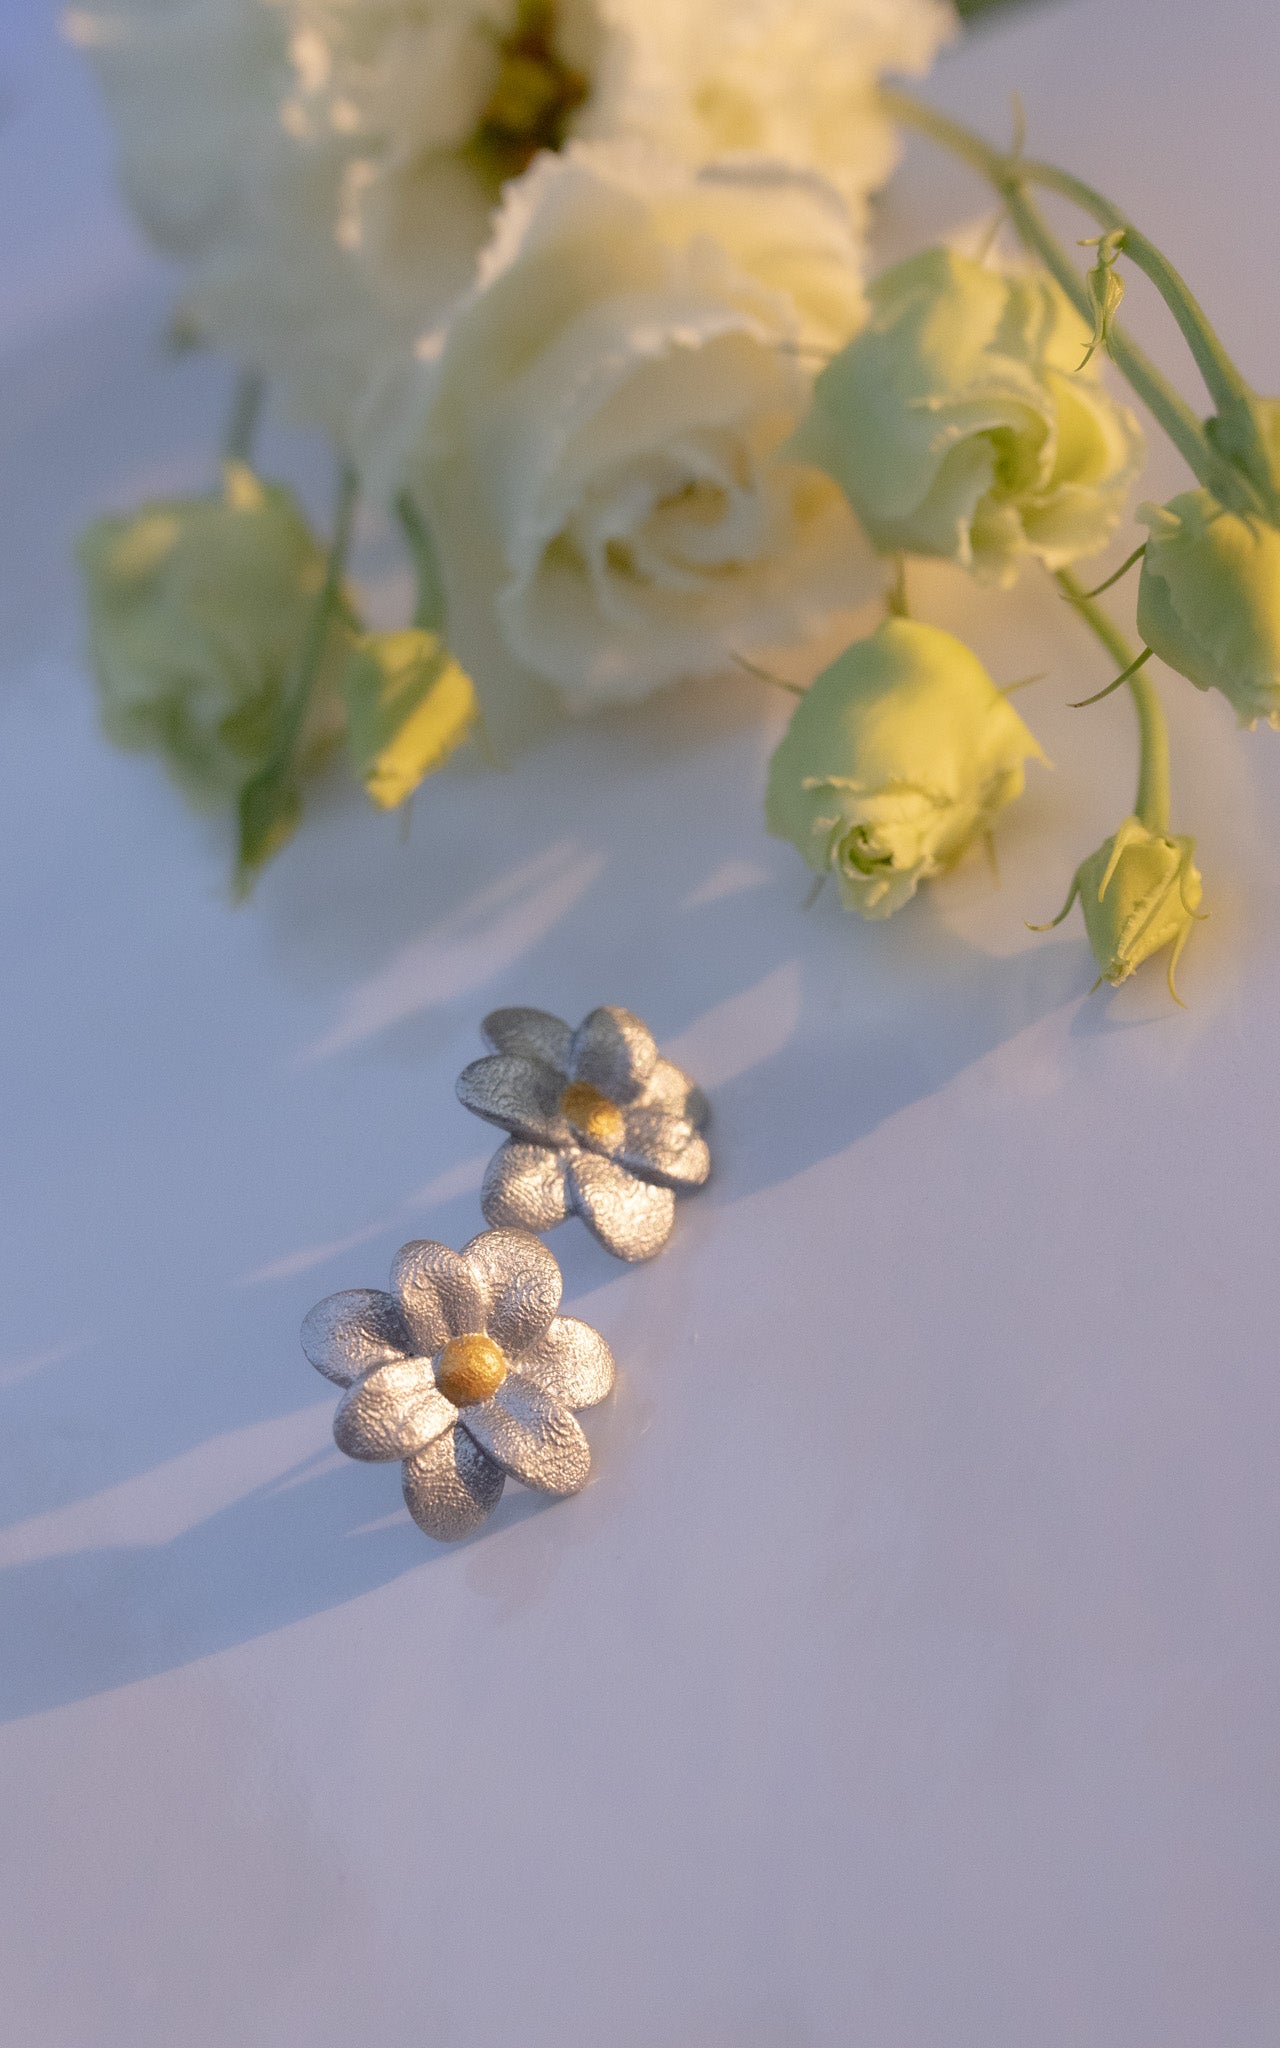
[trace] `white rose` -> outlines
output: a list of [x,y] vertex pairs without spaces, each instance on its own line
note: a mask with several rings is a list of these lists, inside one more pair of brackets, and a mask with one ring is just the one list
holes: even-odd
[[773,167],[691,176],[640,152],[580,144],[559,157],[545,156],[510,189],[477,286],[411,378],[370,414],[364,454],[384,490],[407,484],[428,509],[443,564],[451,644],[476,681],[488,725],[502,744],[520,736],[555,690],[572,710],[639,698],[667,683],[724,671],[737,650],[801,639],[869,588],[871,561],[838,490],[816,470],[778,453],[810,400],[814,357],[841,345],[862,315],[857,249],[840,196],[811,176]]
[[296,407],[345,439],[366,378],[442,317],[470,282],[502,181],[575,136],[638,138],[687,163],[759,153],[825,171],[855,206],[891,167],[893,139],[873,100],[882,70],[922,71],[954,22],[948,0],[522,0],[80,0],[67,17],[69,31],[93,56],[117,122],[126,188],[147,228],[188,266],[187,308],[206,332],[288,386]]
[[184,269],[183,310],[203,336],[237,354],[283,386],[298,413],[325,426],[344,442],[372,371],[408,351],[424,325],[440,318],[472,278],[476,253],[488,231],[491,211],[458,172],[443,195],[426,184],[419,198],[431,223],[424,250],[409,236],[387,242],[373,262],[343,229],[358,152],[350,137],[300,134],[293,105],[296,80],[288,7],[269,0],[86,0],[63,17],[66,31],[93,59],[113,114],[125,192],[148,233]]
[[[630,132],[663,145],[693,164],[755,154],[819,171],[839,187],[860,218],[862,201],[885,180],[897,157],[896,137],[877,104],[877,86],[886,72],[922,76],[958,24],[950,0],[702,0],[599,0],[628,51],[611,80],[611,103],[603,108],[611,132]],[[588,114],[581,132],[594,132]]]
[[[389,221],[419,211],[413,188],[447,157],[465,159],[474,175],[520,172],[538,147],[557,148],[570,139],[635,139],[693,166],[740,156],[761,156],[821,171],[856,205],[885,178],[895,158],[894,135],[876,103],[876,87],[886,71],[922,75],[957,24],[950,0],[619,0],[276,0],[289,9],[297,83],[290,114],[300,131],[355,137],[359,165],[351,181],[352,218],[375,243]],[[494,163],[494,111],[511,157]]]

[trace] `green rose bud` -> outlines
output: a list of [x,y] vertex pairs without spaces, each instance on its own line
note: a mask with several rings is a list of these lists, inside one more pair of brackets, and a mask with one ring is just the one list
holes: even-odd
[[891,618],[868,638],[855,643],[817,678],[802,698],[770,765],[766,803],[768,829],[793,843],[816,872],[837,874],[844,904],[870,918],[886,918],[913,895],[919,883],[945,870],[1024,788],[1024,760],[1042,756],[1035,739],[973,653],[950,633],[906,619]]
[[890,269],[870,287],[868,323],[817,379],[812,409],[790,444],[796,454],[835,477],[879,550],[955,559],[985,581],[1008,585],[1027,554],[1056,570],[1103,547],[1120,519],[1129,484],[1142,464],[1142,439],[1133,415],[1110,398],[1093,366],[1080,367],[1091,335],[1057,285],[1044,274],[1003,272],[938,247]]
[[[82,535],[77,552],[87,592],[91,655],[106,732],[122,747],[157,751],[186,794],[204,807],[231,803],[272,754],[283,706],[326,572],[326,556],[289,491],[263,483],[242,463],[227,463],[220,496],[156,501],[132,514],[100,518]],[[302,753],[311,757],[334,737],[342,722],[336,682],[347,634],[342,606],[310,706]]]
[[1202,878],[1193,861],[1195,841],[1189,837],[1152,832],[1134,815],[1077,869],[1066,904],[1047,930],[1064,920],[1078,896],[1089,940],[1101,980],[1118,986],[1147,958],[1170,947],[1168,986],[1176,1002],[1175,969],[1202,900]]
[[1203,690],[1217,688],[1235,708],[1241,724],[1253,728],[1261,718],[1280,729],[1280,532],[1263,520],[1226,511],[1206,489],[1178,495],[1166,506],[1142,505],[1135,516],[1151,530],[1142,565],[1137,608],[1138,631],[1158,657]]

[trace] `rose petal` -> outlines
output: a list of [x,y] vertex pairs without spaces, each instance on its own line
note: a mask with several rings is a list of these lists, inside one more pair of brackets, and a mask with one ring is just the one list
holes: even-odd
[[303,1351],[315,1368],[337,1385],[348,1387],[374,1366],[411,1353],[415,1349],[395,1295],[374,1289],[349,1289],[330,1296],[311,1309],[303,1321],[301,1337]]
[[414,1241],[400,1248],[392,1267],[392,1286],[399,1297],[417,1354],[433,1355],[454,1335],[483,1331],[490,1300],[480,1278],[459,1253],[435,1241]]
[[515,1361],[519,1376],[572,1410],[597,1404],[610,1393],[615,1377],[615,1363],[610,1348],[600,1333],[579,1319],[558,1316],[543,1336]]
[[464,1249],[463,1255],[490,1301],[484,1329],[512,1357],[544,1335],[558,1309],[562,1288],[561,1271],[552,1253],[535,1237],[523,1230],[493,1229],[476,1236]]
[[570,1160],[569,1174],[575,1209],[606,1249],[617,1256],[634,1262],[654,1256],[665,1245],[673,1225],[675,1200],[673,1192],[667,1187],[640,1180],[623,1166],[583,1152]]
[[558,1107],[565,1083],[563,1075],[539,1059],[499,1053],[471,1063],[456,1080],[456,1092],[460,1101],[473,1113],[523,1139],[555,1146],[569,1142],[570,1130]]
[[652,1107],[690,1122],[699,1130],[704,1130],[710,1119],[710,1105],[702,1089],[672,1062],[659,1057],[653,1072],[636,1102],[635,1107]]
[[513,1476],[532,1488],[558,1495],[574,1493],[585,1484],[590,1472],[590,1449],[579,1425],[567,1408],[512,1372],[490,1401],[462,1410],[462,1425],[488,1455]]
[[705,1140],[688,1121],[670,1116],[659,1109],[646,1108],[629,1110],[626,1117],[626,1138],[616,1158],[643,1178],[675,1188],[695,1188],[704,1184],[710,1173],[710,1154]]
[[403,1495],[411,1516],[425,1533],[441,1542],[455,1542],[473,1533],[494,1510],[505,1485],[505,1472],[464,1431],[454,1428],[437,1437],[432,1443],[405,1460],[402,1470]]
[[486,1170],[480,1197],[482,1211],[490,1226],[519,1228],[531,1231],[548,1230],[563,1222],[570,1211],[565,1156],[551,1149],[510,1139],[497,1151]]
[[482,1020],[481,1033],[495,1052],[535,1058],[566,1075],[572,1040],[572,1029],[563,1020],[539,1009],[526,1007],[510,1007],[492,1011]]
[[406,1458],[452,1427],[459,1411],[438,1391],[429,1359],[400,1359],[374,1368],[347,1391],[334,1416],[334,1436],[339,1449],[352,1458],[375,1461]]
[[574,1033],[569,1069],[574,1079],[587,1082],[615,1103],[626,1104],[635,1101],[651,1077],[657,1060],[657,1049],[651,1033],[641,1019],[625,1009],[611,1006],[594,1009]]

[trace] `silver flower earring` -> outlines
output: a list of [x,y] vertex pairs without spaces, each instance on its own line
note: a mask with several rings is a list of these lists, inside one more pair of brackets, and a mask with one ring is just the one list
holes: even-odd
[[603,1401],[614,1383],[614,1361],[606,1341],[586,1323],[558,1314],[562,1282],[557,1260],[541,1242],[522,1231],[499,1229],[481,1233],[458,1254],[441,1243],[422,1241],[404,1245],[394,1261],[391,1292],[357,1288],[332,1295],[310,1311],[303,1324],[302,1345],[312,1365],[346,1391],[335,1415],[334,1436],[340,1450],[359,1460],[403,1461],[402,1488],[411,1516],[426,1533],[441,1541],[458,1541],[479,1527],[499,1501],[507,1475],[549,1495],[566,1496],[583,1488],[590,1473],[590,1447],[572,1411]]
[[623,1008],[595,1008],[576,1030],[549,1013],[529,1008],[501,1008],[483,1019],[481,1030],[493,1052],[469,1065],[457,1080],[458,1097],[469,1110],[510,1133],[486,1172],[480,1201],[489,1224],[545,1232],[577,1213],[609,1252],[632,1262],[654,1256],[667,1242],[674,1220],[675,1192],[697,1189],[709,1178],[710,1156],[703,1131],[711,1113],[704,1094],[683,1072],[660,1056],[653,1036],[641,1020]]

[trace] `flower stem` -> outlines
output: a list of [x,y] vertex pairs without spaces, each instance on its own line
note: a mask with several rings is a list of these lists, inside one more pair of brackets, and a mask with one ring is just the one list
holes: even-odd
[[359,483],[354,468],[345,464],[340,480],[333,534],[328,554],[324,580],[313,606],[295,680],[283,715],[277,754],[284,761],[291,759],[301,735],[311,696],[322,662],[348,556]]
[[237,895],[246,896],[260,867],[284,844],[296,828],[301,812],[298,754],[314,689],[322,666],[335,614],[342,604],[342,578],[350,542],[357,496],[357,477],[349,464],[342,471],[333,534],[322,583],[313,603],[295,673],[281,709],[270,756],[243,787],[238,800],[238,849],[235,884]]
[[[1124,230],[1124,248],[1160,288],[1192,346],[1214,397],[1238,405],[1248,390],[1200,308],[1176,272],[1106,199],[1063,171],[996,150],[977,134],[898,89],[882,88],[880,96],[885,112],[969,163],[1004,199],[1011,225],[1025,246],[1040,259],[1091,328],[1095,313],[1079,270],[1026,188],[1039,183],[1070,198],[1109,228]],[[1223,502],[1240,507],[1242,494],[1253,510],[1265,510],[1256,487],[1214,447],[1193,410],[1119,324],[1111,326],[1107,344],[1113,362],[1177,448],[1195,476]]]
[[228,462],[237,461],[246,464],[251,462],[254,441],[265,394],[265,381],[257,371],[247,369],[238,377],[223,446],[223,459]]
[[1070,570],[1057,571],[1054,579],[1063,595],[1123,671],[1130,671],[1125,678],[1135,707],[1139,729],[1140,763],[1134,811],[1142,824],[1152,833],[1169,833],[1170,798],[1169,752],[1167,726],[1159,693],[1150,677],[1136,664],[1142,657],[1102,606],[1086,592]]
[[396,512],[415,566],[418,586],[418,596],[414,620],[415,627],[439,633],[443,631],[445,607],[443,583],[434,543],[428,526],[416,502],[407,491],[396,499]]
[[1150,279],[1170,309],[1189,346],[1215,404],[1224,408],[1249,395],[1249,387],[1222,345],[1210,321],[1181,276],[1161,253],[1109,200],[1075,176],[1043,162],[1031,161],[1022,164],[1024,177],[1071,200],[1109,232],[1123,234],[1122,250]]

